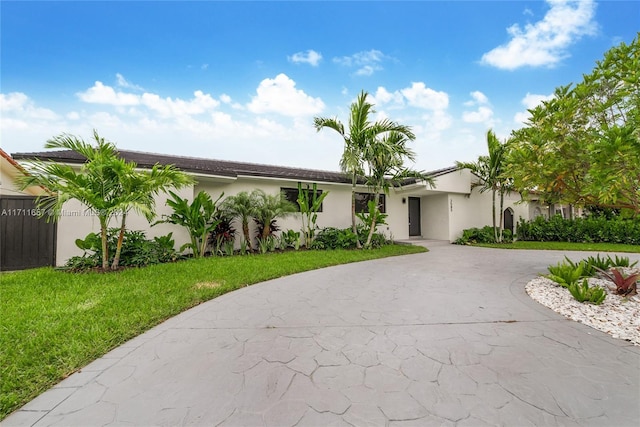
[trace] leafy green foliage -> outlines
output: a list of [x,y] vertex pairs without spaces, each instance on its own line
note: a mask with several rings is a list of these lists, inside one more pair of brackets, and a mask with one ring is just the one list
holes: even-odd
[[624,256],[618,257],[618,255],[615,255],[615,259],[612,259],[609,255],[608,257],[610,261],[610,263],[612,267],[633,267],[638,264],[638,260],[632,263],[631,264],[629,258]]
[[588,281],[585,277],[581,284],[577,282],[572,283],[567,287],[572,296],[578,301],[582,303],[591,303],[596,305],[600,305],[604,301],[606,297],[606,291],[599,287],[589,287]]
[[[121,258],[120,267],[140,267],[155,264],[176,261],[179,257],[174,248],[175,242],[171,233],[164,236],[155,237],[151,240],[147,239],[143,231],[126,230],[122,240]],[[84,255],[71,257],[65,265],[65,269],[73,271],[82,271],[99,267],[102,263],[103,255],[100,236],[95,233],[89,233],[84,239],[76,239],[76,245],[85,251]],[[109,262],[113,260],[120,235],[120,229],[114,228],[108,230],[107,235],[108,253],[110,257]]]
[[192,250],[193,256],[196,258],[204,256],[208,245],[208,235],[217,228],[222,219],[217,215],[218,211],[217,204],[223,194],[214,201],[207,192],[201,191],[196,195],[191,203],[186,199],[183,199],[174,192],[168,191],[172,198],[166,202],[173,210],[172,215],[165,215],[162,220],[156,223],[169,223],[185,227],[189,233],[191,242],[184,245],[179,249],[182,251],[188,248]]
[[356,248],[358,237],[350,228],[340,229],[332,227],[328,227],[321,230],[317,235],[312,246],[313,249],[351,249]]
[[224,214],[225,216],[229,216],[235,219],[238,219],[241,225],[245,244],[249,251],[252,249],[251,238],[249,230],[249,219],[253,217],[257,194],[255,191],[251,193],[244,191],[232,196],[227,197],[221,204],[220,209]]
[[565,255],[565,262],[573,268],[575,269],[582,268],[582,277],[592,277],[596,275],[596,270],[593,265],[589,264],[588,260],[582,260],[578,262],[574,262]]
[[274,234],[278,229],[274,228],[276,219],[286,217],[297,211],[295,205],[287,200],[283,193],[278,193],[274,195],[268,194],[261,190],[257,189],[252,192],[255,205],[254,204],[252,215],[258,227],[258,237],[263,239]]
[[592,243],[605,242],[640,245],[640,217],[635,219],[624,219],[620,218],[609,220],[603,217],[593,217],[564,219],[561,215],[556,215],[547,220],[543,217],[538,217],[531,221],[520,220],[517,227],[517,239],[524,241],[556,241]]
[[320,194],[317,190],[317,184],[313,183],[311,190],[307,184],[307,189],[303,189],[302,184],[298,182],[298,196],[297,200],[302,216],[302,229],[304,233],[306,247],[311,247],[314,239],[317,228],[317,218],[323,201],[329,193],[328,190]]
[[280,244],[281,249],[292,248],[296,250],[300,249],[300,241],[301,233],[290,229],[285,231],[281,232],[281,246]]
[[525,198],[532,194],[551,203],[561,202],[578,205],[627,210],[636,215],[640,213],[640,146],[640,90],[640,34],[628,45],[623,43],[610,49],[590,74],[583,75],[581,83],[557,87],[551,99],[528,111],[532,114],[525,127],[514,132],[507,156],[507,174],[514,179],[515,186]]
[[583,263],[574,264],[565,261],[554,266],[548,266],[549,275],[545,276],[546,277],[563,287],[568,288],[572,284],[578,282],[578,280],[584,276],[583,267]]
[[[386,219],[389,215],[381,213],[375,200],[369,200],[367,203],[368,212],[364,213],[358,213],[356,214],[362,223],[362,227],[358,231],[359,236],[373,236],[377,227],[386,224]],[[364,247],[371,247],[371,239],[374,237],[367,237],[367,242]]]
[[587,265],[594,269],[603,270],[608,270],[612,265],[610,256],[601,258],[599,253],[596,257],[590,256],[584,260]]
[[496,242],[495,234],[493,226],[486,226],[482,228],[472,228],[463,230],[462,236],[453,242],[456,244],[460,244],[464,245],[480,243],[492,243]]
[[599,270],[601,273],[611,281],[612,281],[616,288],[616,292],[618,295],[625,296],[633,295],[637,294],[637,282],[640,278],[640,273],[636,273],[625,276],[621,270],[615,268],[608,271],[603,270]]

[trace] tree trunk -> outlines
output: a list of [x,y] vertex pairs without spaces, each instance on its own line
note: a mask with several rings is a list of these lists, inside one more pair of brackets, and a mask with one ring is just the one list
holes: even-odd
[[362,246],[357,232],[356,219],[356,210],[355,203],[356,199],[355,192],[356,194],[355,179],[356,181],[355,175],[353,179],[352,192],[352,204],[351,208],[352,226],[352,230],[353,232],[356,236],[356,248],[361,250]]
[[498,243],[502,243],[503,239],[504,219],[504,193],[502,189],[500,189],[500,215],[499,228]]
[[117,243],[116,250],[113,261],[111,267],[112,270],[116,270],[118,268],[121,251],[124,237],[126,220],[126,212],[123,212],[123,215]]
[[498,233],[496,225],[496,192],[495,187],[492,191],[492,221],[494,233],[494,241],[498,243]]
[[375,209],[373,218],[371,220],[371,225],[365,245],[366,248],[370,248],[371,244],[372,237],[374,233],[376,226],[376,219],[378,210],[379,200],[379,193],[376,193],[374,197],[375,205]]
[[108,262],[108,255],[107,232],[107,217],[100,217],[99,220],[101,228],[101,232],[102,254],[102,268],[105,272],[109,268]]
[[250,239],[248,220],[243,218],[242,223],[243,234],[249,250],[250,251],[252,250],[251,237]]

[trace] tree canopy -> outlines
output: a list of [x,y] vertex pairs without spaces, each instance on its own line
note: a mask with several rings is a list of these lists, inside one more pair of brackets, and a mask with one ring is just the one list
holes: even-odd
[[513,178],[515,187],[526,197],[535,192],[549,202],[630,210],[635,216],[640,213],[640,34],[629,44],[622,43],[606,52],[590,74],[584,75],[582,81],[575,85],[571,84],[557,88],[552,98],[529,111],[531,115],[525,127],[513,132],[513,137],[508,149],[506,175]]

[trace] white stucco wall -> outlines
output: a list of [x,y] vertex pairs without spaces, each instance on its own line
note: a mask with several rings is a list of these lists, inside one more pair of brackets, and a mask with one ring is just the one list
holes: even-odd
[[422,236],[426,239],[449,240],[449,235],[448,231],[449,227],[449,199],[448,194],[434,194],[436,195],[426,196],[421,198],[421,226]]

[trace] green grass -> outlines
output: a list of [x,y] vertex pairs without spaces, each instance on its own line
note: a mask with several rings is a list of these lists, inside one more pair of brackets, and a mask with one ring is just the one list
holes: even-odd
[[640,253],[640,245],[636,245],[609,243],[586,243],[564,242],[548,242],[526,241],[518,241],[513,243],[489,244],[474,244],[474,246],[509,249],[524,249],[547,250],[583,251],[616,252]]
[[[105,274],[95,273],[74,274],[46,268],[1,274],[0,282],[0,419],[87,364],[121,344],[173,316],[193,306],[244,286],[295,273],[329,266],[385,257],[425,252],[424,248],[405,245],[392,245],[373,250],[301,251],[260,255],[197,259]],[[220,286],[197,286],[203,283],[214,283]]]

